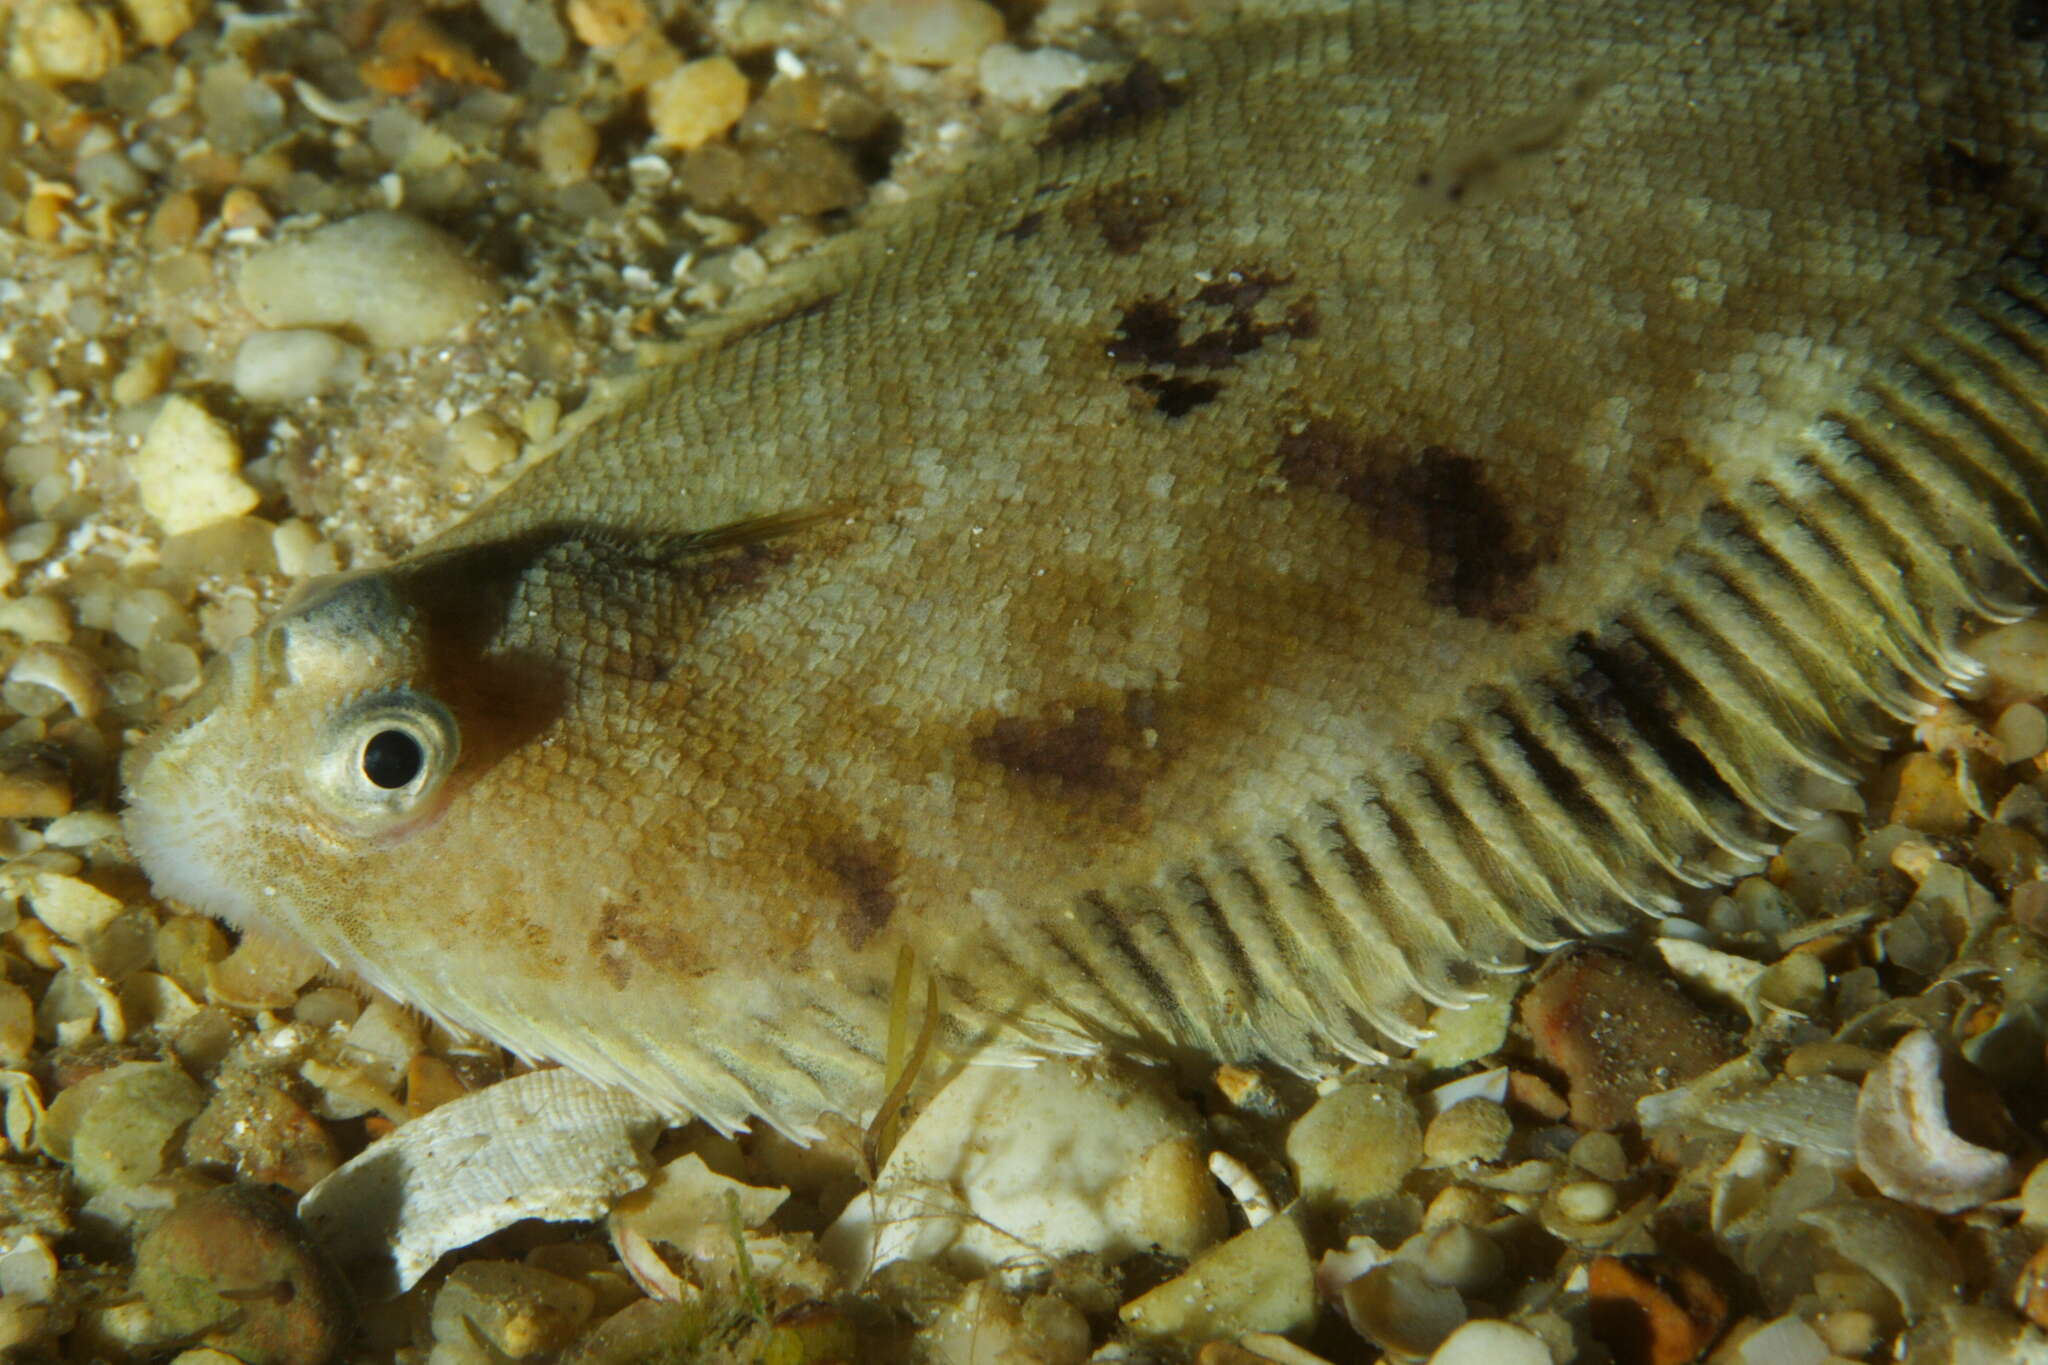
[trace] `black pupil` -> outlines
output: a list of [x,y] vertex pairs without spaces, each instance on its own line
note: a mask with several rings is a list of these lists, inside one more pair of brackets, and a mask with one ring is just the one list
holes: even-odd
[[395,790],[407,786],[417,777],[424,765],[425,756],[421,744],[413,735],[401,730],[387,729],[374,734],[363,747],[362,766],[364,774],[375,786],[388,790]]

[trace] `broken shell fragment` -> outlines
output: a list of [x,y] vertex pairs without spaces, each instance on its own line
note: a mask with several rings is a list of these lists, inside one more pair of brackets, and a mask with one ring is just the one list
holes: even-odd
[[1922,1028],[1902,1037],[1884,1063],[1864,1079],[1856,1107],[1855,1150],[1858,1165],[1882,1193],[1900,1201],[1945,1213],[1959,1212],[2007,1194],[2019,1183],[2012,1161],[2003,1154],[1968,1141],[1951,1128],[1944,1099],[1941,1048],[1933,1034]]
[[362,1267],[372,1287],[393,1293],[412,1286],[443,1254],[526,1218],[569,1222],[602,1217],[614,1199],[648,1180],[647,1149],[663,1125],[660,1115],[623,1092],[599,1085],[557,1068],[515,1077],[442,1105],[385,1137],[315,1186],[298,1205],[309,1231],[345,1266]]

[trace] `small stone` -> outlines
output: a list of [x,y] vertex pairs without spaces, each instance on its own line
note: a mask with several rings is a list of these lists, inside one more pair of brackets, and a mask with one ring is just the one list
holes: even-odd
[[433,1301],[432,1324],[436,1341],[462,1347],[479,1340],[490,1352],[517,1359],[558,1351],[568,1344],[589,1317],[596,1299],[592,1290],[583,1284],[535,1267],[506,1261],[470,1261],[451,1272]]
[[1492,1162],[1500,1159],[1514,1130],[1512,1120],[1504,1106],[1491,1100],[1475,1097],[1454,1104],[1431,1120],[1424,1133],[1423,1149],[1427,1164],[1433,1167],[1451,1166],[1470,1161]]
[[1966,832],[1973,816],[1949,760],[1938,754],[1922,750],[1906,755],[1893,770],[1898,789],[1890,811],[1889,821],[1929,835],[1955,837]]
[[1621,1361],[1634,1365],[1684,1365],[1699,1358],[1718,1336],[1727,1319],[1727,1299],[1702,1270],[1663,1256],[1600,1256],[1590,1263],[1587,1288],[1592,1334]]
[[266,233],[275,226],[275,219],[257,192],[248,186],[234,186],[223,196],[218,215],[223,227],[230,230],[243,229]]
[[339,1165],[335,1142],[318,1120],[288,1094],[272,1085],[242,1079],[222,1084],[188,1129],[183,1146],[187,1161],[232,1167],[238,1179],[257,1185],[278,1185],[301,1196]]
[[1184,1273],[1121,1307],[1119,1317],[1135,1334],[1193,1342],[1257,1331],[1284,1333],[1304,1328],[1314,1320],[1316,1302],[1313,1269],[1305,1239],[1292,1217],[1284,1213],[1209,1250],[1193,1262]]
[[316,527],[300,518],[290,518],[276,525],[271,534],[272,548],[278,571],[291,578],[299,579],[338,572],[340,559],[333,546],[322,538]]
[[448,429],[448,440],[464,467],[474,474],[488,476],[495,473],[516,458],[520,449],[519,438],[504,422],[488,412],[476,412],[459,419]]
[[254,402],[280,403],[302,400],[329,391],[351,387],[363,374],[362,352],[328,333],[313,329],[284,329],[250,334],[236,351],[231,382],[239,395]]
[[514,40],[524,57],[542,68],[560,65],[568,56],[568,35],[557,15],[553,0],[482,0],[481,8],[491,22]]
[[1634,1122],[1636,1102],[1647,1095],[1673,1088],[1737,1056],[1741,1038],[1686,997],[1672,981],[1608,951],[1583,948],[1565,950],[1546,964],[1522,998],[1521,1016],[1544,1060],[1563,1072],[1569,1081],[1570,1121],[1581,1130],[1609,1130]]
[[1004,36],[1002,13],[982,0],[863,0],[852,8],[847,20],[856,35],[889,60],[917,65],[942,66],[971,61]]
[[80,1187],[89,1193],[141,1184],[162,1171],[171,1141],[204,1104],[201,1089],[174,1064],[159,1062],[128,1062],[96,1072],[64,1089],[51,1105],[42,1129],[44,1147],[69,1166]]
[[971,1285],[917,1337],[922,1359],[938,1365],[1079,1365],[1088,1358],[1090,1338],[1088,1323],[1079,1310],[1054,1294],[1042,1294],[1019,1299],[985,1280]]
[[71,810],[74,796],[69,765],[61,751],[47,745],[13,745],[0,748],[0,819],[49,819],[63,816]]
[[53,84],[99,80],[120,61],[123,52],[117,18],[108,10],[70,0],[33,0],[15,13],[9,69],[19,78]]
[[903,1134],[870,1192],[856,1197],[818,1245],[822,1258],[852,1275],[899,1260],[939,1260],[978,1274],[1000,1265],[1087,1251],[1113,1262],[1151,1249],[1189,1257],[1216,1242],[1226,1227],[1225,1209],[1208,1166],[1201,1128],[1193,1113],[1148,1070],[1053,1061],[1023,1070],[971,1066],[942,1088]]
[[1497,1281],[1507,1265],[1503,1251],[1486,1233],[1465,1222],[1449,1222],[1426,1228],[1402,1248],[1401,1256],[1412,1261],[1432,1283],[1467,1293],[1481,1293]]
[[1095,66],[1077,54],[1056,48],[1021,49],[1011,44],[998,42],[985,49],[979,57],[978,72],[983,91],[993,99],[1038,111],[1048,110],[1060,97],[1089,83],[1097,75]]
[[2021,762],[2034,758],[2048,748],[2048,714],[2032,703],[2022,702],[2008,707],[2000,713],[1994,727],[1994,734],[2001,748],[2001,758],[2008,764]]
[[1618,1206],[1618,1197],[1613,1187],[1602,1181],[1574,1181],[1559,1187],[1552,1195],[1558,1212],[1566,1218],[1578,1223],[1601,1223],[1613,1216]]
[[697,1355],[699,1340],[705,1332],[706,1309],[701,1299],[675,1303],[643,1298],[626,1306],[584,1335],[561,1357],[561,1365],[645,1365],[659,1361],[686,1361]]
[[587,179],[595,160],[599,144],[597,129],[573,107],[560,106],[549,110],[539,121],[533,135],[533,150],[541,170],[551,183],[558,186],[567,186]]
[[649,86],[646,92],[648,119],[662,145],[688,151],[724,134],[738,122],[746,110],[750,93],[748,80],[729,57],[715,56],[689,62]]
[[205,916],[186,914],[169,916],[159,925],[155,949],[155,962],[158,970],[170,978],[189,994],[196,997],[204,995],[210,966],[228,956],[230,947],[225,934],[216,922]]
[[185,1200],[143,1239],[137,1251],[134,1284],[165,1330],[201,1345],[228,1352],[246,1365],[324,1365],[338,1350],[354,1325],[351,1306],[341,1278],[306,1238],[287,1206],[267,1190],[234,1184]]
[[121,900],[78,878],[45,872],[31,883],[28,900],[37,917],[60,936],[74,943],[84,943],[118,917],[125,908]]
[[153,47],[168,47],[197,23],[206,0],[123,0],[123,4],[134,26],[137,35],[145,45]]
[[579,40],[594,48],[605,49],[617,47],[649,29],[652,23],[651,15],[642,0],[569,0],[567,16],[571,29]]
[[1399,1260],[1379,1265],[1343,1286],[1340,1296],[1344,1311],[1360,1334],[1392,1354],[1409,1357],[1429,1355],[1466,1321],[1466,1307],[1457,1291],[1434,1283],[1415,1265]]
[[1423,1131],[1413,1103],[1399,1086],[1373,1081],[1355,1081],[1321,1098],[1292,1128],[1286,1142],[1286,1153],[1295,1167],[1302,1196],[1313,1204],[1347,1206],[1393,1195],[1423,1159]]
[[448,233],[398,213],[373,212],[327,225],[303,238],[279,243],[252,257],[244,266],[237,286],[243,302],[267,328],[352,326],[379,349],[423,345],[443,338],[471,321],[498,296],[496,285]]
[[1511,1323],[1492,1319],[1467,1322],[1450,1335],[1429,1358],[1429,1365],[1553,1365],[1551,1353],[1540,1338],[1526,1329]]
[[19,985],[0,979],[0,1069],[19,1069],[28,1060],[35,1041],[35,1014],[33,998]]
[[166,532],[173,535],[251,511],[260,501],[257,491],[240,477],[241,451],[231,431],[196,402],[179,395],[166,399],[129,464],[144,507]]

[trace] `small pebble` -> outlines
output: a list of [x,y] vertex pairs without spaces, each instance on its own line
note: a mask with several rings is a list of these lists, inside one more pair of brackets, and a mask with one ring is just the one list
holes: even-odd
[[617,47],[646,31],[652,25],[652,18],[642,0],[568,0],[567,16],[571,29],[579,40],[594,48],[605,49]]
[[313,525],[299,518],[291,518],[278,524],[272,534],[272,547],[278,571],[292,578],[299,579],[336,572],[339,568],[339,557],[333,546],[324,540]]
[[1359,1081],[1346,1084],[1319,1099],[1288,1133],[1285,1150],[1295,1169],[1302,1196],[1312,1204],[1347,1206],[1392,1195],[1423,1160],[1423,1131],[1414,1105],[1400,1086],[1372,1081]]
[[488,412],[476,412],[459,419],[448,429],[448,441],[465,468],[476,475],[487,476],[495,473],[516,458],[520,449],[519,438],[506,424]]
[[481,9],[491,22],[515,41],[524,57],[541,67],[558,66],[568,56],[568,35],[557,15],[553,0],[482,0]]
[[1589,1265],[1587,1285],[1590,1324],[1594,1337],[1613,1352],[1618,1365],[1684,1365],[1699,1358],[1719,1335],[1727,1317],[1727,1299],[1702,1270],[1683,1262],[1663,1256],[1598,1257]]
[[163,1328],[196,1344],[227,1352],[246,1365],[323,1365],[335,1355],[353,1328],[355,1315],[340,1276],[307,1239],[287,1206],[270,1191],[246,1185],[231,1185],[187,1199],[142,1240],[137,1252],[134,1284]]
[[137,35],[145,45],[159,48],[169,46],[196,24],[209,0],[123,0],[123,6],[130,18]]
[[2002,760],[2008,763],[2018,763],[2034,758],[2048,748],[2048,714],[2032,703],[2021,702],[2006,708],[1999,716],[1994,728],[1994,734],[2000,744]]
[[302,238],[279,243],[248,259],[237,285],[243,302],[267,328],[344,326],[360,330],[376,348],[399,348],[436,342],[471,321],[497,297],[497,287],[483,268],[469,258],[455,239],[439,229],[397,213],[373,212],[327,225]]
[[0,979],[0,1069],[17,1069],[26,1064],[35,1041],[34,1001],[21,986]]
[[252,510],[260,500],[256,490],[240,477],[241,451],[229,428],[191,399],[174,395],[164,401],[130,464],[144,508],[166,532],[173,535]]
[[1551,1353],[1540,1338],[1523,1327],[1495,1319],[1470,1321],[1454,1331],[1429,1358],[1429,1365],[1553,1365]]
[[1453,1289],[1434,1283],[1416,1266],[1398,1259],[1378,1266],[1344,1286],[1339,1297],[1346,1314],[1359,1333],[1391,1353],[1405,1357],[1428,1356],[1465,1322],[1467,1311],[1461,1296]]
[[1644,1096],[1678,1086],[1739,1054],[1740,1035],[1708,1014],[1683,994],[1672,980],[1615,954],[1597,949],[1568,949],[1547,963],[1522,998],[1521,1018],[1533,1037],[1540,1055],[1569,1078],[1570,1121],[1581,1130],[1607,1130],[1635,1122],[1635,1103]]
[[83,943],[111,923],[125,908],[121,900],[78,878],[51,873],[37,877],[30,887],[28,901],[38,918],[62,937],[74,943]]
[[1435,1167],[1455,1165],[1470,1161],[1492,1162],[1500,1159],[1513,1132],[1513,1121],[1504,1106],[1491,1100],[1474,1097],[1454,1104],[1431,1120],[1424,1133],[1423,1148],[1428,1165]]
[[1402,1257],[1411,1259],[1432,1283],[1467,1293],[1481,1293],[1498,1280],[1506,1266],[1504,1253],[1491,1237],[1468,1223],[1452,1222],[1426,1228],[1402,1248]]
[[687,151],[719,137],[735,125],[746,111],[749,95],[749,81],[729,57],[715,56],[689,62],[649,86],[646,92],[648,118],[661,145]]
[[1191,1342],[1255,1331],[1286,1333],[1304,1327],[1314,1320],[1316,1303],[1313,1268],[1303,1233],[1290,1215],[1282,1214],[1203,1253],[1183,1273],[1121,1307],[1118,1314],[1125,1325],[1140,1336],[1176,1338]]
[[238,395],[255,402],[281,403],[302,400],[325,392],[348,388],[362,378],[363,353],[332,335],[316,329],[285,329],[253,333],[244,339],[234,358],[232,382]]
[[1567,1218],[1580,1223],[1600,1223],[1613,1216],[1618,1206],[1617,1195],[1612,1186],[1602,1181],[1574,1181],[1559,1187],[1552,1195],[1558,1212]]
[[1957,837],[1966,832],[1973,817],[1948,758],[1923,750],[1906,755],[1893,769],[1898,789],[1889,814],[1889,821],[1931,836]]
[[539,120],[533,135],[534,154],[542,172],[556,186],[567,186],[587,179],[595,160],[599,144],[597,129],[573,107],[559,106],[550,110]]
[[0,747],[0,819],[49,819],[63,816],[71,810],[74,796],[69,765],[59,752],[47,745]]
[[17,77],[52,84],[99,80],[122,58],[122,47],[117,19],[108,9],[69,0],[32,0],[14,14],[10,68]]
[[942,66],[971,61],[1004,36],[1002,13],[982,0],[861,0],[849,11],[848,22],[855,34],[889,60],[916,65]]
[[1092,64],[1077,54],[1052,47],[1025,50],[1000,41],[986,48],[979,56],[978,73],[983,90],[990,98],[1034,110],[1044,111],[1065,94],[1088,83],[1095,73]]
[[113,1188],[136,1186],[163,1170],[171,1140],[204,1105],[202,1090],[174,1064],[165,1062],[126,1062],[94,1073],[60,1091],[49,1110],[43,1130],[44,1146],[68,1165],[79,1186],[90,1194]]
[[288,1094],[275,1086],[242,1079],[222,1084],[187,1130],[183,1149],[187,1160],[230,1167],[239,1179],[255,1185],[278,1185],[301,1196],[340,1164],[334,1140],[317,1119]]
[[1019,1299],[986,1280],[971,1285],[918,1336],[919,1357],[935,1365],[1079,1365],[1089,1357],[1088,1323],[1079,1310],[1062,1298],[1048,1294]]
[[518,1359],[558,1351],[567,1345],[591,1314],[594,1304],[593,1291],[580,1283],[531,1266],[503,1261],[482,1260],[465,1263],[451,1272],[433,1301],[432,1326],[436,1341],[460,1347],[480,1340],[488,1353]]

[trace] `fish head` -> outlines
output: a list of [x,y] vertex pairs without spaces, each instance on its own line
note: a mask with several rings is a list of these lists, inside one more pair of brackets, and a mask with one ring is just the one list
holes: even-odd
[[454,712],[429,689],[429,661],[419,615],[382,574],[366,573],[320,579],[259,630],[213,659],[199,689],[129,756],[124,766],[130,843],[162,892],[240,928],[286,930],[335,958],[345,919],[364,904],[355,870],[368,852],[402,843],[431,825],[446,811],[463,744]]

